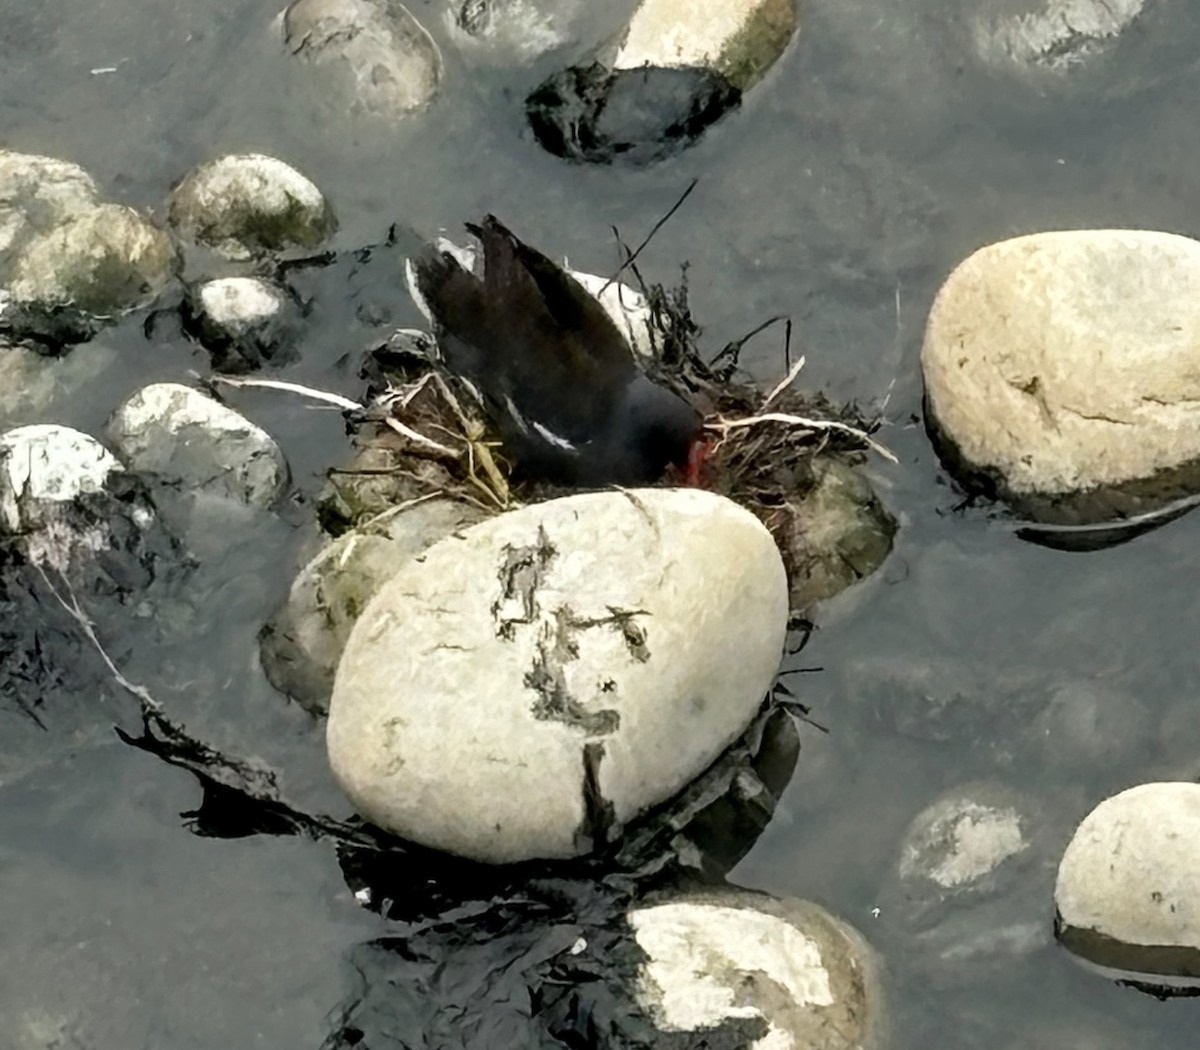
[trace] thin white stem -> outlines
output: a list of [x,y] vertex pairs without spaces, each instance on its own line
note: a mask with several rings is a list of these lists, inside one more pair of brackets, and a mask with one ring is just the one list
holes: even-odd
[[796,362],[786,376],[775,386],[762,403],[760,408],[765,409],[793,382],[806,363],[806,358],[802,355]]
[[720,418],[715,422],[705,424],[705,429],[721,434],[723,438],[732,430],[743,429],[764,423],[777,423],[808,428],[813,430],[836,431],[853,436],[871,448],[884,458],[894,463],[898,463],[897,457],[884,446],[875,441],[861,429],[836,421],[812,419],[784,413],[769,412],[747,417],[731,420]]
[[212,382],[238,388],[253,387],[273,389],[297,394],[334,405],[347,410],[361,410],[365,407],[353,400],[337,394],[286,381],[248,378],[239,378],[215,375],[210,378]]
[[393,417],[389,416],[382,421],[393,430],[419,445],[446,457],[454,459],[460,458],[458,452],[425,436]]

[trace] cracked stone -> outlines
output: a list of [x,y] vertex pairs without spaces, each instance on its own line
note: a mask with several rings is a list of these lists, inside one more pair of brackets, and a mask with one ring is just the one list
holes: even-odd
[[[622,493],[593,493],[537,504],[486,521],[433,546],[383,585],[352,630],[335,677],[326,735],[333,774],[365,818],[404,837],[474,859],[502,862],[581,855],[618,836],[625,824],[682,789],[738,737],[756,714],[778,666],[788,617],[787,584],[779,552],[763,526],[730,500],[698,490],[645,490],[632,500]],[[404,734],[385,734],[383,724],[399,716],[407,720]]]

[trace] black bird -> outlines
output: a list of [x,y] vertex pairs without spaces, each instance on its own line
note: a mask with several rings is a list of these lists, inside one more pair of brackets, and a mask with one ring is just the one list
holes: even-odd
[[520,240],[490,214],[478,225],[466,225],[482,244],[483,278],[465,268],[452,252],[431,244],[409,262],[409,283],[432,322],[445,366],[472,385],[521,469],[529,475],[574,485],[635,484],[657,480],[671,464],[686,466],[702,434],[700,412],[675,393],[653,382],[637,365],[627,341],[601,304],[558,264]]

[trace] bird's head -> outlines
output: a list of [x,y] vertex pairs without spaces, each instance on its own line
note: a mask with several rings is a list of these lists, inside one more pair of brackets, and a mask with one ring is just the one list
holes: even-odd
[[655,383],[639,371],[618,403],[616,425],[610,429],[614,442],[613,457],[618,467],[618,473],[626,476],[629,484],[656,481],[670,465],[687,469],[693,458],[695,448],[703,439],[701,414],[690,404],[674,392]]

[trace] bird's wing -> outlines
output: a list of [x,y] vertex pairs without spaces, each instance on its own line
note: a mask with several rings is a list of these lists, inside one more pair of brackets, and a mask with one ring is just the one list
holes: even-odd
[[543,332],[562,332],[564,352],[584,355],[589,361],[571,361],[573,370],[587,372],[595,370],[609,374],[629,376],[631,353],[626,339],[600,302],[563,268],[542,253],[521,241],[493,216],[489,214],[477,229],[484,248],[484,281],[495,301],[502,296],[513,296]]

